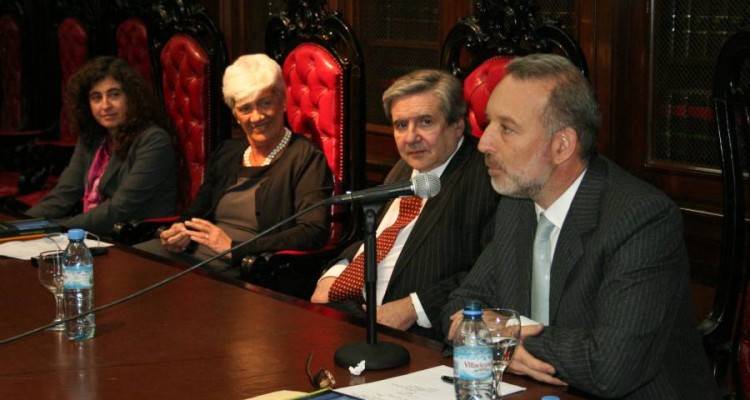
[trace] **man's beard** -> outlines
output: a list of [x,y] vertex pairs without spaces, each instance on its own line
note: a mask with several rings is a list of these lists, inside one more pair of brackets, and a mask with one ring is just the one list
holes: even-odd
[[[544,174],[536,178],[526,179],[519,174],[513,174],[509,173],[507,168],[501,163],[497,164],[485,162],[487,165],[502,171],[503,175],[499,177],[490,177],[491,185],[496,192],[504,196],[519,198],[526,198],[535,199],[542,189],[553,172],[553,168],[549,168]],[[496,182],[498,178],[502,179],[501,183]],[[543,156],[539,162],[544,162]]]

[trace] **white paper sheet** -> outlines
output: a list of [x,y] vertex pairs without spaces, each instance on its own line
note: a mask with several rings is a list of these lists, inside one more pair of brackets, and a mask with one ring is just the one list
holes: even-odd
[[[66,249],[68,242],[67,236],[63,234],[58,234],[32,240],[20,240],[4,242],[0,244],[0,256],[2,256],[24,260],[28,260],[39,255],[43,251],[59,249]],[[113,246],[113,244],[86,238],[85,242],[88,247],[106,247]]]
[[[443,399],[448,400],[455,399],[455,390],[453,385],[442,381],[440,377],[444,375],[453,376],[453,369],[447,366],[440,366],[376,382],[335,389],[336,392],[343,393],[369,400],[439,400]],[[526,388],[502,382],[501,393],[505,395],[525,390]]]

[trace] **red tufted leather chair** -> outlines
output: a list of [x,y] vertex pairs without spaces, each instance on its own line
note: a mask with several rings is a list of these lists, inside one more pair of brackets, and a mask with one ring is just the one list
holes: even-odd
[[14,196],[18,191],[19,170],[23,168],[27,158],[19,155],[42,131],[30,127],[31,116],[32,83],[27,66],[31,64],[31,53],[29,49],[34,47],[27,42],[30,35],[26,14],[20,2],[16,1],[5,1],[0,4],[0,72],[0,197]]
[[[58,28],[57,33],[58,52],[61,72],[60,89],[61,93],[64,94],[66,86],[73,74],[85,64],[89,56],[89,40],[87,27],[81,20],[73,17],[69,17],[62,20]],[[78,138],[70,131],[67,113],[63,107],[60,114],[59,129],[59,137],[54,139],[40,140],[39,144],[69,147],[74,147]]]
[[[324,1],[304,3],[288,1],[288,9],[271,19],[266,29],[266,52],[280,63],[287,88],[287,123],[292,131],[306,136],[323,150],[334,179],[333,194],[362,189],[364,185],[364,113],[362,100],[364,84],[363,66],[359,44],[347,25],[334,13],[325,9]],[[356,232],[357,218],[350,215],[351,209],[338,206],[331,208],[331,223],[328,242],[323,248],[313,251],[298,251],[288,250],[246,257],[242,264],[243,277],[251,282],[303,298],[309,298],[320,271],[327,260],[339,253],[341,247],[350,242]]]
[[[17,203],[26,206],[31,206],[40,200],[57,183],[57,175],[64,169],[68,162],[77,141],[77,137],[70,129],[67,113],[64,106],[60,105],[60,112],[56,129],[49,129],[40,136],[32,153],[32,157],[37,160],[38,165],[24,172],[19,179],[19,189],[23,194],[16,197]],[[92,14],[85,2],[59,1],[55,2],[56,14],[60,16],[55,26],[55,38],[58,64],[60,99],[64,96],[65,89],[71,77],[88,59],[90,53],[94,52],[92,44]]]
[[150,48],[146,23],[141,19],[134,17],[130,17],[121,22],[116,30],[115,36],[117,51],[117,57],[122,58],[137,69],[146,80],[153,85],[152,68],[150,53]]
[[182,193],[192,200],[196,194],[204,178],[204,168],[214,140],[210,131],[211,126],[210,111],[212,106],[221,107],[220,103],[211,104],[210,75],[210,64],[208,56],[199,44],[190,36],[179,34],[169,39],[162,50],[160,61],[162,73],[162,80],[161,84],[164,102],[167,112],[174,124],[183,152],[183,167],[189,175],[189,182],[182,182],[188,186],[183,188]]
[[[0,135],[5,136],[15,131],[21,125],[21,79],[22,69],[20,64],[23,59],[21,49],[21,36],[19,22],[11,15],[5,14],[0,17],[0,54],[6,55],[0,59],[0,104]],[[14,171],[3,171],[0,175],[0,196],[11,196],[16,194],[18,190],[17,182],[18,178],[18,173]],[[11,155],[7,154],[6,159]]]
[[[572,37],[558,27],[542,24],[537,7],[525,3],[491,2],[478,0],[476,4],[476,13],[462,19],[449,32],[443,44],[441,56],[441,67],[463,80],[464,96],[468,106],[468,121],[471,132],[475,137],[480,137],[487,123],[485,109],[491,92],[503,77],[505,67],[515,56],[536,53],[556,53],[567,57],[579,68],[584,75],[588,75],[587,65],[581,49]],[[513,16],[526,16],[522,20]]]
[[[303,43],[296,47],[285,59],[282,70],[287,88],[287,120],[291,131],[302,134],[315,143],[323,150],[334,179],[333,193],[343,193],[345,143],[343,118],[345,113],[343,101],[344,83],[344,69],[325,48],[313,43]],[[331,227],[329,239],[326,249],[332,249],[342,236],[342,224],[337,217],[343,211],[338,207],[332,211],[333,221]]]
[[23,72],[21,64],[23,58],[21,49],[22,45],[20,26],[17,20],[10,15],[5,14],[0,17],[0,51],[4,56],[0,61],[0,70],[2,73],[0,85],[2,92],[0,96],[2,103],[2,108],[0,108],[0,132],[14,131],[20,126],[22,115],[21,105],[22,101],[21,76]]
[[[221,34],[201,6],[188,7],[169,1],[157,1],[152,3],[162,20],[154,22],[161,28],[149,37],[153,53],[149,55],[158,61],[156,89],[162,96],[166,112],[170,118],[177,138],[181,159],[178,209],[184,209],[189,205],[203,182],[207,160],[217,144],[229,136],[229,112],[221,97],[221,78],[227,65],[226,51]],[[174,217],[135,222],[125,221],[112,227],[114,240],[130,244],[141,242],[153,238],[162,226],[177,221],[178,215]]]
[[485,110],[491,92],[503,77],[505,66],[514,58],[507,56],[495,56],[485,61],[476,68],[464,79],[463,86],[463,90],[464,98],[467,103],[468,114],[467,118],[473,136],[480,137],[487,123],[487,118]]

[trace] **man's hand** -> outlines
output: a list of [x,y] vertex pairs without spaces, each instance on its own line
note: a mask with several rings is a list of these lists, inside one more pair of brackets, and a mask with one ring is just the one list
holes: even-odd
[[448,333],[446,337],[446,341],[451,342],[454,337],[459,325],[463,318],[462,314],[463,310],[458,310],[450,317],[451,325]]
[[190,236],[186,233],[187,229],[183,223],[179,222],[173,224],[170,228],[161,232],[160,237],[160,243],[167,251],[175,253],[180,253],[184,251],[190,243]]
[[331,276],[320,279],[317,284],[314,292],[310,300],[313,303],[329,303],[329,292],[331,287],[335,281],[336,277]]
[[377,307],[377,322],[381,324],[401,330],[408,330],[417,320],[416,310],[409,295],[404,298],[383,304]]
[[526,375],[536,380],[553,385],[564,386],[568,385],[554,376],[557,370],[550,364],[542,361],[536,358],[527,351],[523,345],[523,339],[530,336],[537,336],[544,330],[544,326],[540,324],[535,325],[523,326],[521,332],[521,340],[517,346],[511,363],[508,367],[509,372],[519,375]]
[[511,363],[508,367],[509,372],[519,375],[526,375],[538,381],[554,385],[563,386],[568,386],[566,383],[553,376],[556,372],[553,366],[534,357],[527,351],[521,342],[517,347]]

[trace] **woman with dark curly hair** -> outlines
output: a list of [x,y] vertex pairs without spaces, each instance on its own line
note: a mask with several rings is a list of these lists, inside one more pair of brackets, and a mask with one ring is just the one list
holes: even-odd
[[[164,129],[167,125],[165,113],[158,99],[142,76],[125,61],[114,57],[98,57],[91,60],[72,77],[67,86],[65,100],[71,129],[79,138],[70,162],[61,175],[55,188],[35,206],[26,211],[28,216],[52,219],[69,228],[81,228],[103,235],[109,234],[114,222],[168,216],[176,213],[177,179],[177,163],[172,134]],[[82,209],[77,208],[82,202]]]

